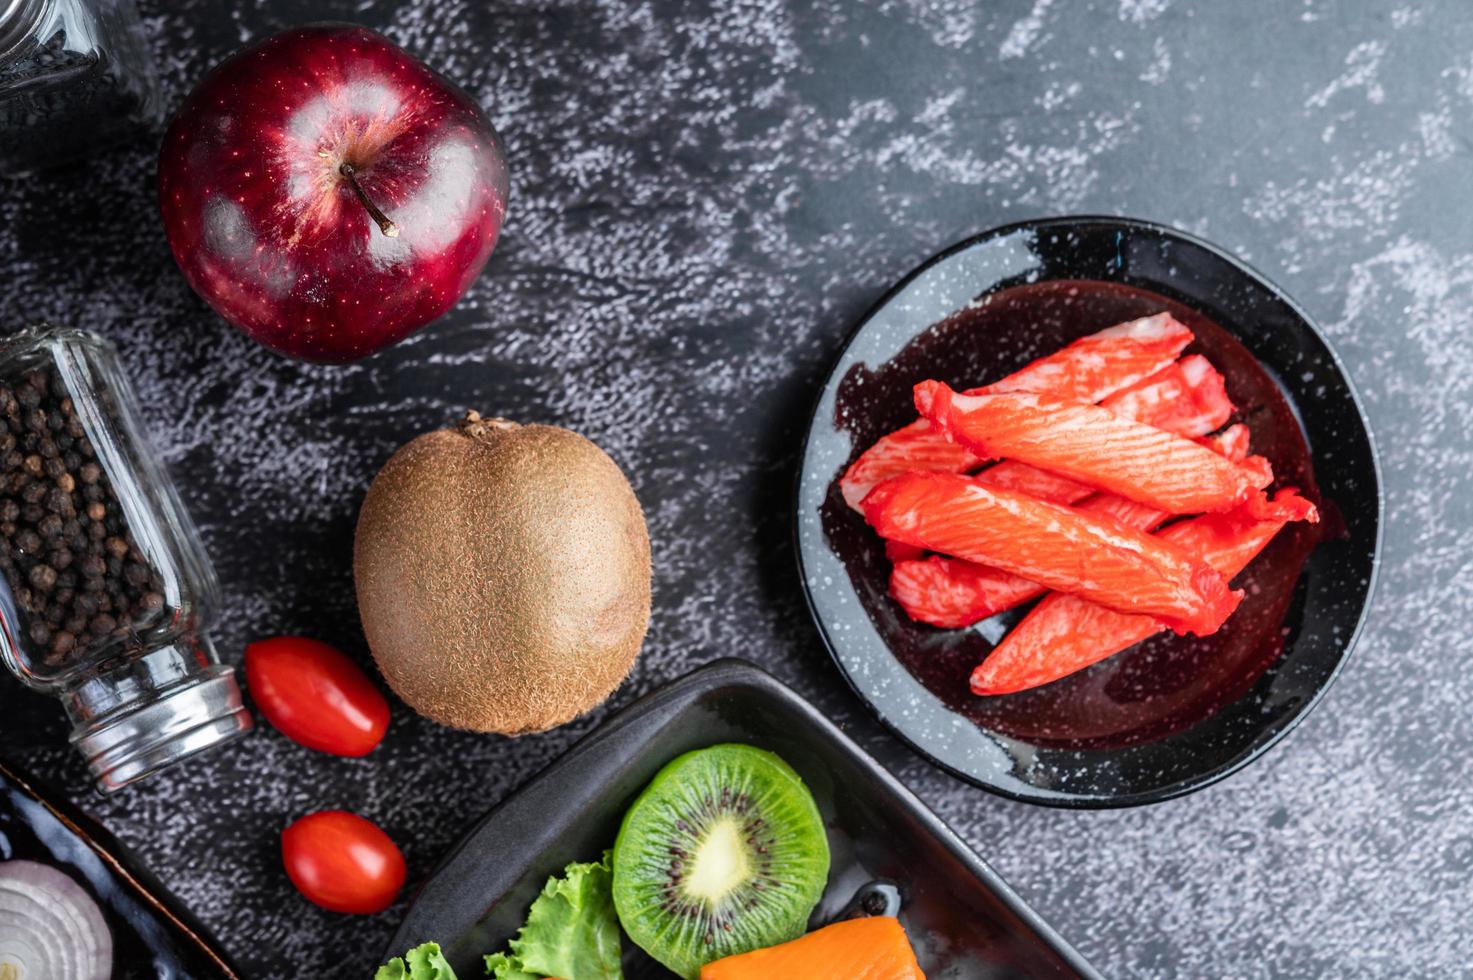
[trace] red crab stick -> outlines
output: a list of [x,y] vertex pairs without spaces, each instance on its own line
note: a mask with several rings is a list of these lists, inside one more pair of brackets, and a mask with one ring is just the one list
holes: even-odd
[[1223,512],[1263,495],[1257,492],[1268,482],[1263,467],[1232,462],[1188,438],[1119,416],[1102,407],[1038,394],[959,395],[942,382],[927,381],[915,386],[917,408],[957,442],[977,453],[1012,458],[1174,514]]
[[[1082,338],[991,385],[972,389],[968,393],[1046,391],[1078,401],[1095,402],[1130,386],[1171,364],[1193,339],[1192,331],[1165,312],[1114,326]],[[846,502],[857,511],[867,493],[885,479],[912,470],[960,473],[976,468],[983,460],[933,430],[928,421],[921,419],[880,438],[852,464],[839,483]]]
[[[977,695],[1000,695],[1031,689],[1072,674],[1144,640],[1167,627],[1151,616],[1122,613],[1074,596],[1058,593],[1045,597],[972,673],[970,687]],[[1281,491],[1267,507],[1273,516],[1260,519],[1245,512],[1207,515],[1173,525],[1157,537],[1192,551],[1228,579],[1240,572],[1290,520],[1318,521],[1315,507],[1292,490]]]
[[883,537],[970,561],[994,566],[1056,590],[1074,593],[1116,609],[1158,616],[1179,631],[1206,635],[1216,630],[1241,600],[1221,575],[1177,547],[1112,520],[1011,492],[987,488],[961,475],[912,472],[893,478],[875,489],[864,501],[865,518]]
[[[1047,590],[1036,582],[991,566],[940,556],[921,559],[917,553],[894,559],[888,590],[911,619],[947,629],[963,628],[1042,596]],[[1114,495],[1100,494],[1080,506],[1086,512],[1109,517],[1137,530],[1148,531],[1162,523],[1168,515],[1156,509]],[[1239,423],[1203,441],[1229,459],[1241,459],[1247,455],[1249,430]]]
[[[1189,436],[1202,436],[1224,425],[1235,409],[1226,391],[1224,378],[1203,355],[1191,355],[1169,365],[1150,377],[1103,400],[1100,404],[1114,413],[1167,431]],[[986,485],[1025,493],[1056,503],[1073,504],[1093,494],[1093,487],[1015,460],[1004,460],[977,475],[977,479]]]

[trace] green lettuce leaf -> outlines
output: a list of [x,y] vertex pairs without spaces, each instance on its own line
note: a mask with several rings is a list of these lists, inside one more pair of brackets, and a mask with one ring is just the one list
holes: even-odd
[[556,977],[562,980],[621,980],[620,930],[612,899],[611,852],[606,851],[600,862],[568,864],[562,877],[551,876],[529,911],[526,922],[509,945],[509,951],[485,956],[487,972],[497,980],[537,980],[541,977]]
[[374,980],[457,980],[453,970],[443,956],[437,943],[429,942],[408,951],[403,958],[395,957],[379,968],[375,974]]
[[487,974],[497,980],[542,980],[541,977],[521,970],[514,959],[505,953],[487,954],[485,959]]

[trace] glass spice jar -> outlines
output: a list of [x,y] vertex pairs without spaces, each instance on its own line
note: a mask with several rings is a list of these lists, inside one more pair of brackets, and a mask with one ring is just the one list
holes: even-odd
[[178,760],[243,733],[252,727],[231,667],[220,664],[207,633],[218,604],[218,584],[198,536],[142,428],[132,389],[121,369],[115,348],[97,334],[39,325],[0,341],[0,659],[27,686],[60,696],[74,728],[70,739],[86,758],[100,790],[108,793]]
[[0,0],[0,177],[21,175],[80,156],[155,127],[161,121],[162,105],[157,79],[133,0]]

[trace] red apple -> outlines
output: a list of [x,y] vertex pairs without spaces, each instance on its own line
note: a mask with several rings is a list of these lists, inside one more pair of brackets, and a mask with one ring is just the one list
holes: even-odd
[[226,319],[269,348],[303,359],[336,363],[360,358],[399,340],[441,315],[457,302],[488,261],[504,217],[508,182],[499,140],[480,108],[460,89],[378,33],[353,25],[323,24],[284,31],[239,51],[208,74],[176,113],[165,138],[160,161],[160,202],[164,226],[174,256],[190,285]]

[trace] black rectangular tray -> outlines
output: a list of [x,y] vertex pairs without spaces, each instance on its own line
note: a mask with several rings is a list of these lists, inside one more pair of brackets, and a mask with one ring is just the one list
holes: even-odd
[[[462,980],[483,975],[482,954],[502,949],[519,927],[546,879],[572,861],[595,860],[613,841],[626,806],[664,764],[685,751],[727,741],[747,742],[777,753],[794,767],[813,792],[829,833],[833,860],[829,886],[813,920],[819,924],[835,916],[866,883],[883,878],[897,883],[905,899],[900,915],[928,978],[1097,977],[1097,973],[919,800],[802,698],[771,676],[743,660],[727,659],[707,665],[638,700],[584,739],[490,813],[456,845],[418,895],[385,953],[388,957],[426,940],[439,942]],[[625,974],[631,980],[671,976],[625,939]]]

